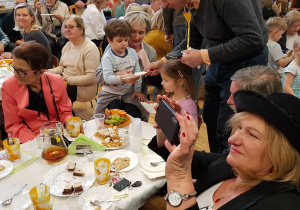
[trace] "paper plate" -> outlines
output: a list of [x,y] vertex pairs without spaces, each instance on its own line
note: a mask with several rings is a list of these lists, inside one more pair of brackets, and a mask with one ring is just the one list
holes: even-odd
[[13,169],[13,165],[10,161],[4,160],[0,160],[0,165],[2,165],[6,168],[4,170],[0,171],[0,179],[8,175]]
[[[117,171],[124,172],[129,171],[133,169],[137,166],[139,161],[138,156],[134,153],[128,150],[113,150],[115,151],[106,152],[108,153],[104,155],[104,157],[110,159],[111,163],[118,157],[124,158],[125,157],[129,157],[130,159],[129,166],[121,170],[119,170]],[[111,170],[114,171],[113,167]]]
[[140,164],[145,170],[152,172],[158,172],[163,171],[165,170],[166,162],[161,162],[157,165],[159,166],[153,166],[149,163],[153,162],[157,162],[162,161],[164,160],[159,156],[154,154],[152,155],[147,155],[145,156],[141,159]]
[[148,73],[149,72],[145,72],[143,71],[141,72],[137,72],[133,74],[137,76],[142,76]]
[[77,176],[73,176],[73,172],[67,170],[67,164],[69,163],[65,163],[53,168],[49,171],[47,173],[44,178],[43,183],[44,183],[50,186],[50,193],[53,195],[67,197],[72,195],[74,194],[67,195],[63,195],[62,193],[65,186],[69,184],[72,185],[77,182],[81,182],[84,191],[91,187],[95,181],[95,176],[94,167],[93,163],[86,163],[76,162],[76,169],[82,169],[84,173],[84,177]]

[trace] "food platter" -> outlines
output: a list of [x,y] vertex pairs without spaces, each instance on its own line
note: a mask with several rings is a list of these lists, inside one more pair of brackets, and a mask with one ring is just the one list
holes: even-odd
[[95,180],[94,166],[93,163],[86,163],[76,162],[76,168],[83,170],[84,174],[84,176],[73,176],[73,171],[68,171],[67,168],[67,163],[62,164],[53,168],[49,171],[47,173],[44,178],[43,183],[49,185],[50,187],[50,194],[58,196],[67,197],[73,195],[73,193],[68,195],[66,195],[62,194],[63,190],[66,185],[72,185],[76,182],[81,182],[83,189],[83,191],[87,190],[88,188],[92,186]]
[[[123,123],[119,125],[115,125],[113,126],[122,127],[128,124],[129,122],[130,124],[131,119],[129,118],[131,117],[126,114],[125,118],[126,117],[129,119]],[[107,125],[104,121],[104,126],[108,127],[112,127],[108,124]]]
[[[120,146],[118,146],[106,147],[106,150],[112,150],[121,149],[127,146],[128,144],[129,146],[130,140],[128,134],[128,130],[120,128],[118,128],[119,135],[121,143],[122,142],[124,142],[124,144]],[[104,140],[96,135],[97,132],[101,132],[101,130],[100,130],[98,131],[97,131],[93,134],[92,139],[97,142],[103,145],[104,144],[102,144]],[[109,129],[113,129],[111,128],[106,128]]]

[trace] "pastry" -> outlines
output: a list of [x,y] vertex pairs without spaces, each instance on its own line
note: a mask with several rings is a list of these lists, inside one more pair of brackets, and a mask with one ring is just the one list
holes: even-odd
[[0,165],[0,171],[2,171],[6,168],[5,167],[4,165]]
[[72,185],[66,185],[62,193],[64,195],[69,195],[73,193],[74,189]]
[[121,170],[129,166],[130,160],[130,158],[128,157],[120,158],[122,157],[118,157],[113,161],[112,165],[114,165],[115,166],[117,170]]
[[74,187],[75,193],[79,193],[83,192],[83,188],[81,182],[76,182],[75,184],[74,182]]
[[76,167],[76,163],[70,162],[68,162],[67,169],[69,171],[74,171]]
[[73,174],[75,176],[84,176],[84,172],[80,169],[76,169]]

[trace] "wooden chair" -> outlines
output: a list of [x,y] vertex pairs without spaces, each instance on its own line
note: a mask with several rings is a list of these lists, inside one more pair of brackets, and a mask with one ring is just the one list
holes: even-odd
[[70,14],[74,14],[78,15],[78,10],[76,5],[75,4],[70,6],[69,7],[69,12]]
[[52,62],[53,68],[54,68],[58,66],[59,66],[59,60],[56,56],[52,55]]

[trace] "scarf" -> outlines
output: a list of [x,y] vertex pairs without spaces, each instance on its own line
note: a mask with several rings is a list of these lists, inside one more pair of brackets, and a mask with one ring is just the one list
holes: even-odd
[[[144,51],[144,46],[142,42],[141,46],[141,50],[137,52],[137,53],[139,60],[141,60],[143,68],[145,68],[149,63],[150,65],[150,62],[147,54],[145,50]],[[141,71],[143,71],[142,68]]]
[[[51,16],[45,16],[42,27],[42,31],[47,35],[53,37],[57,42],[58,38],[54,33],[54,30],[55,28],[53,24],[53,20],[52,20]],[[55,11],[58,10],[58,9],[60,2],[61,1],[57,0],[55,4],[52,6],[51,7],[45,4],[46,10],[49,12],[46,14],[51,14],[51,11]]]

